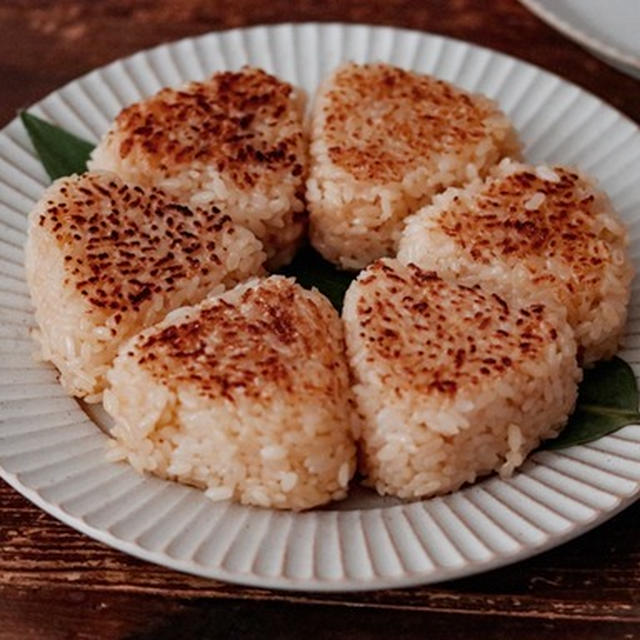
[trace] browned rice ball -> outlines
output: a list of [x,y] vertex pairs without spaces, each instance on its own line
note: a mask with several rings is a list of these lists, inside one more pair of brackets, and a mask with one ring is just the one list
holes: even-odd
[[235,222],[249,228],[263,243],[272,267],[288,262],[297,248],[305,228],[304,182],[307,171],[307,147],[303,129],[304,95],[292,86],[259,69],[245,68],[238,72],[220,72],[204,82],[193,82],[179,89],[168,88],[123,110],[93,153],[89,164],[90,168],[111,170],[130,182],[161,188],[173,198],[190,206],[218,206],[229,212]]
[[504,156],[517,152],[516,136],[509,121],[494,102],[481,95],[473,95],[431,76],[417,74],[384,64],[347,64],[338,68],[324,83],[314,102],[311,126],[311,165],[307,196],[311,212],[311,243],[328,259],[344,268],[362,268],[378,257],[394,254],[405,217],[418,209],[447,187],[460,184],[483,174]]

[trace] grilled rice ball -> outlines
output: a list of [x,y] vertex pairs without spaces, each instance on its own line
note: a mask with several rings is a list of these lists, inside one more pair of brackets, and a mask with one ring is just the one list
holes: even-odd
[[105,408],[115,419],[112,459],[127,458],[138,471],[147,471],[206,489],[207,495],[216,500],[231,498],[244,504],[300,510],[344,497],[356,464],[352,431],[349,381],[341,321],[328,300],[315,290],[308,291],[281,275],[251,281],[219,295],[208,298],[196,306],[175,311],[159,324],[141,333],[123,346],[108,377],[111,386],[105,393]]
[[408,498],[426,497],[455,490],[463,484],[495,470],[508,476],[542,440],[557,435],[574,407],[581,373],[576,361],[576,344],[572,330],[560,312],[543,304],[513,305],[481,286],[468,287],[445,280],[414,265],[405,266],[392,259],[380,259],[361,272],[346,293],[343,314],[348,355],[355,384],[353,389],[362,424],[360,438],[362,474],[379,493]]
[[565,167],[535,167],[505,160],[484,183],[478,181],[464,189],[450,189],[408,220],[400,245],[398,257],[404,263],[412,262],[467,285],[478,284],[501,291],[503,295],[554,302],[566,309],[568,319],[576,334],[583,364],[588,364],[616,354],[624,327],[629,300],[632,269],[627,252],[627,232],[605,194],[597,189],[594,182],[576,170]]
[[307,145],[303,130],[304,95],[292,86],[259,69],[244,68],[237,72],[220,72],[204,82],[193,82],[179,89],[166,88],[146,99],[127,107],[118,115],[113,126],[93,152],[89,168],[112,170],[124,179],[146,187],[157,186],[178,201],[191,206],[217,206],[229,212],[235,222],[249,228],[263,243],[272,268],[289,262],[298,247],[306,225],[304,186],[307,170]]
[[517,153],[518,145],[511,123],[492,101],[483,96],[470,94],[434,77],[413,73],[384,64],[347,64],[338,68],[324,83],[315,101],[311,125],[311,164],[307,195],[310,211],[312,245],[326,258],[346,270],[362,268],[378,257],[394,254],[405,217],[420,208],[446,187],[461,184],[483,174],[505,155]]

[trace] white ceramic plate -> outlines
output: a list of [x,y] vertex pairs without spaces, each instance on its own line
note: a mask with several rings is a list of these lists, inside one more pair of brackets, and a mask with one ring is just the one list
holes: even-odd
[[640,78],[640,0],[520,0],[523,4],[547,23],[626,73]]
[[[22,264],[27,213],[48,182],[20,123],[15,120],[0,133],[0,476],[37,505],[74,528],[125,552],[182,571],[248,585],[305,590],[360,590],[431,582],[475,573],[533,555],[583,533],[633,502],[640,493],[640,426],[631,426],[588,446],[535,454],[511,480],[492,478],[448,496],[405,504],[356,489],[347,501],[322,510],[299,514],[209,502],[200,491],[150,477],[139,477],[129,466],[104,461],[106,436],[75,401],[64,394],[51,367],[33,362],[28,332],[33,320]],[[441,77],[496,98],[520,130],[529,159],[574,163],[598,177],[630,227],[634,260],[640,256],[640,133],[634,124],[591,95],[551,74],[496,52],[438,36],[379,27],[305,24],[255,28],[215,33],[162,46],[101,68],[51,94],[30,110],[90,140],[96,140],[123,106],[161,88],[248,63],[263,67],[312,92],[320,79],[342,60],[381,60]],[[624,357],[640,372],[640,296],[634,296]]]

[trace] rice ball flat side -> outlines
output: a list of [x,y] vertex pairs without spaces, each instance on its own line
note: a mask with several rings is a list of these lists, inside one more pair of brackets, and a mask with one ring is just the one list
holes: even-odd
[[203,488],[213,500],[230,499],[256,506],[301,510],[344,497],[356,466],[348,369],[345,356],[342,323],[329,301],[316,290],[307,291],[291,280],[278,275],[262,280],[255,279],[192,307],[175,311],[162,322],[136,336],[122,348],[108,376],[110,387],[104,394],[104,407],[115,418],[111,459],[127,459],[136,469]]
[[533,167],[505,159],[485,182],[478,181],[462,189],[450,189],[409,219],[399,245],[398,259],[405,263],[412,262],[467,285],[480,284],[501,291],[503,295],[554,301],[566,308],[569,322],[576,332],[581,361],[586,365],[613,356],[618,348],[626,320],[632,274],[631,263],[627,254],[627,232],[607,197],[590,179],[573,169],[562,167]]
[[395,260],[381,259],[362,271],[347,291],[343,309],[346,343],[352,373],[355,379],[354,393],[361,420],[361,471],[378,492],[406,498],[426,497],[452,491],[494,470],[508,476],[542,440],[557,435],[574,407],[581,373],[576,361],[576,345],[572,330],[557,310],[539,303],[521,307],[510,305],[498,295],[478,286],[471,288],[446,281],[414,265],[404,266]]
[[265,256],[261,244],[250,232],[217,209],[190,208],[172,203],[161,190],[143,188],[125,183],[113,173],[94,172],[60,179],[48,188],[29,216],[26,252],[26,273],[38,327],[35,336],[40,343],[43,359],[50,361],[60,370],[60,382],[70,394],[97,402],[105,383],[105,374],[123,341],[144,328],[158,321],[169,311],[185,304],[198,302],[215,287],[227,287],[261,272]]
[[92,154],[88,168],[109,170],[134,183],[161,188],[178,201],[191,206],[218,206],[230,212],[235,222],[248,228],[263,242],[271,266],[276,267],[289,262],[298,247],[306,227],[304,187],[307,171],[307,141],[303,132],[304,94],[292,86],[259,69],[245,68],[237,72],[220,72],[204,82],[193,82],[179,89],[166,88],[154,95],[124,109]]
[[384,64],[351,64],[342,65],[325,81],[316,98],[311,120],[310,175],[307,185],[312,245],[326,258],[345,269],[359,269],[381,256],[394,255],[405,217],[430,201],[435,194],[450,186],[462,184],[486,172],[503,157],[518,152],[517,138],[509,121],[492,101],[483,96],[470,94],[434,77],[413,73]]

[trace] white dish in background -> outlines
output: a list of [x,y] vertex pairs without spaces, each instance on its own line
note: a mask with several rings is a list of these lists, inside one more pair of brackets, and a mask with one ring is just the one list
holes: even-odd
[[[140,477],[125,463],[108,463],[104,457],[106,436],[57,383],[54,369],[31,360],[34,347],[28,334],[33,318],[22,265],[27,213],[49,182],[19,121],[13,121],[0,134],[0,476],[34,503],[72,527],[127,553],[179,570],[231,582],[284,589],[341,591],[413,585],[463,576],[511,563],[562,543],[603,522],[635,500],[640,493],[640,426],[631,426],[591,444],[562,451],[536,453],[511,480],[493,477],[447,496],[410,503],[381,498],[358,488],[347,501],[307,513],[278,512],[210,501],[200,491],[151,477]],[[262,27],[209,34],[149,50],[101,68],[49,95],[30,111],[94,142],[122,107],[157,89],[248,63],[261,66],[313,92],[319,80],[342,60],[380,60],[437,76],[496,98],[519,128],[529,160],[573,163],[597,177],[630,228],[632,258],[640,260],[640,133],[636,125],[593,96],[555,76],[507,56],[445,37],[383,27],[303,24]],[[640,298],[636,289],[632,301],[626,351],[621,354],[640,373]]]
[[553,0],[520,0],[526,7],[547,23],[625,73],[640,78],[640,0]]

